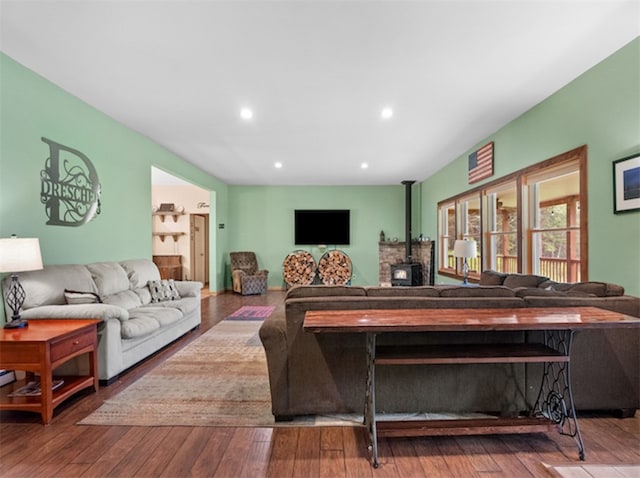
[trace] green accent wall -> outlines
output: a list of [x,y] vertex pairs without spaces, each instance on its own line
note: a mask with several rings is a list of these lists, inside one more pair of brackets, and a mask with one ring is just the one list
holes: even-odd
[[[7,237],[14,233],[20,237],[39,237],[44,264],[82,263],[152,257],[151,166],[156,166],[211,192],[211,252],[210,270],[213,290],[222,288],[226,253],[227,231],[218,229],[215,224],[228,221],[227,205],[228,186],[139,134],[129,129],[4,55],[0,53],[0,237]],[[87,224],[77,227],[46,225],[47,217],[40,201],[40,174],[50,151],[42,136],[80,151],[90,159],[96,169],[102,188],[100,214]]]
[[[597,65],[521,116],[493,134],[422,183],[422,227],[434,238],[437,234],[437,202],[469,189],[467,181],[467,157],[473,150],[491,140],[495,142],[494,176],[485,181],[492,180],[585,144],[588,148],[588,206],[589,280],[610,281],[624,286],[628,294],[640,296],[640,212],[632,212],[617,215],[613,213],[613,190],[612,161],[640,152],[640,39],[636,39]],[[446,278],[437,275],[437,282],[447,282]]]
[[[353,270],[352,285],[367,285],[378,284],[378,245],[380,230],[388,237],[404,240],[405,216],[405,190],[403,185],[391,186],[263,186],[229,186],[229,215],[232,219],[230,223],[229,238],[230,250],[255,250],[261,268],[269,270],[269,287],[283,287],[282,265],[285,258],[290,252],[300,249],[309,251],[317,262],[325,251],[313,246],[294,246],[294,209],[349,209],[351,224],[351,245],[337,247],[351,258]],[[415,184],[412,193],[415,205],[412,216],[419,219],[419,188]],[[413,236],[417,237],[421,232],[414,229]]]
[[[298,248],[293,243],[293,210],[298,209],[351,209],[351,246],[339,247],[351,257],[354,270],[353,284],[369,285],[378,283],[378,242],[380,229],[389,237],[404,239],[404,188],[401,184],[386,186],[234,186],[225,184],[139,134],[127,128],[0,53],[0,238],[14,233],[23,237],[40,237],[44,264],[77,263],[151,257],[151,166],[156,166],[211,192],[210,236],[212,291],[230,287],[229,250],[255,250],[262,267],[270,270],[269,287],[282,287],[282,263],[287,254]],[[493,139],[495,146],[495,179],[584,144],[588,145],[589,242],[589,279],[623,284],[629,294],[640,295],[640,212],[613,215],[612,161],[640,151],[640,39],[635,40],[476,146]],[[44,206],[40,202],[40,174],[49,152],[42,136],[83,152],[95,165],[102,187],[102,213],[88,224],[78,227],[47,226]],[[437,236],[437,202],[469,189],[466,166],[469,150],[432,176],[413,186],[413,235]],[[303,247],[319,259],[324,251],[314,247]]]

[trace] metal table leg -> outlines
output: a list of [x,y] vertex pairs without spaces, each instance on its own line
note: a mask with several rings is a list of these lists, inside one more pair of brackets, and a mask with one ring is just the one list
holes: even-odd
[[375,376],[376,333],[366,333],[366,340],[367,364],[367,374],[365,396],[364,418],[365,424],[368,428],[370,445],[369,448],[372,452],[373,464],[373,468],[378,468],[379,464],[378,457],[378,449],[376,423]]
[[[584,461],[585,457],[584,445],[578,424],[571,387],[570,360],[566,362],[546,362],[544,366],[543,375],[539,392],[533,411],[535,415],[545,417],[557,425],[561,434],[573,437],[577,444],[580,460]],[[547,330],[545,334],[545,344],[568,357],[570,353],[573,336],[573,330]]]

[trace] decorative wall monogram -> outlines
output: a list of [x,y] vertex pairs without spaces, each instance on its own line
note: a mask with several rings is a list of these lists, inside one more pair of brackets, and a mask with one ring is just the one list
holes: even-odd
[[49,145],[49,156],[45,162],[45,168],[41,172],[41,201],[45,206],[45,210],[48,218],[47,225],[74,226],[80,226],[95,218],[100,212],[100,198],[101,188],[96,170],[88,157],[79,151],[43,137],[42,141]]

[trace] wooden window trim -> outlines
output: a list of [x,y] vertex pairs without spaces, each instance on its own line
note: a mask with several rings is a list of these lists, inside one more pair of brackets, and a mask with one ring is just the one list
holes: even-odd
[[[525,260],[528,265],[526,270],[531,270],[531,254],[523,252],[523,245],[522,240],[525,229],[522,219],[523,184],[527,176],[531,176],[545,169],[552,168],[561,164],[571,162],[576,162],[580,173],[580,191],[579,195],[580,205],[580,268],[582,281],[588,281],[588,201],[587,186],[588,182],[587,167],[587,145],[583,145],[496,179],[470,189],[438,202],[437,209],[439,218],[441,206],[452,202],[456,203],[456,223],[458,219],[457,205],[459,200],[476,193],[482,195],[485,190],[493,188],[504,182],[515,181],[517,189],[517,219],[518,241],[518,272],[525,271]],[[449,269],[443,269],[439,263],[438,274],[447,277],[459,279],[463,276],[451,273]],[[481,237],[483,237],[483,230],[481,226]],[[531,234],[527,227],[527,235]],[[438,218],[438,228],[440,228],[440,223]],[[440,230],[437,237],[440,238]]]

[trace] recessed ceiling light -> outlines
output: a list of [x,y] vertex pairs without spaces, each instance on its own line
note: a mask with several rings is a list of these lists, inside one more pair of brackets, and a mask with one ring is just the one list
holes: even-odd
[[393,110],[389,107],[385,107],[387,108],[383,108],[381,112],[381,117],[384,119],[390,119],[393,115]]
[[361,169],[367,169],[369,167],[368,163],[362,163],[361,165]]
[[242,110],[241,108],[240,114],[243,119],[248,120],[252,119],[253,115],[253,111],[251,109],[247,108],[243,108]]
[[275,168],[279,169],[283,167],[283,164],[280,162],[276,162],[274,165]]

